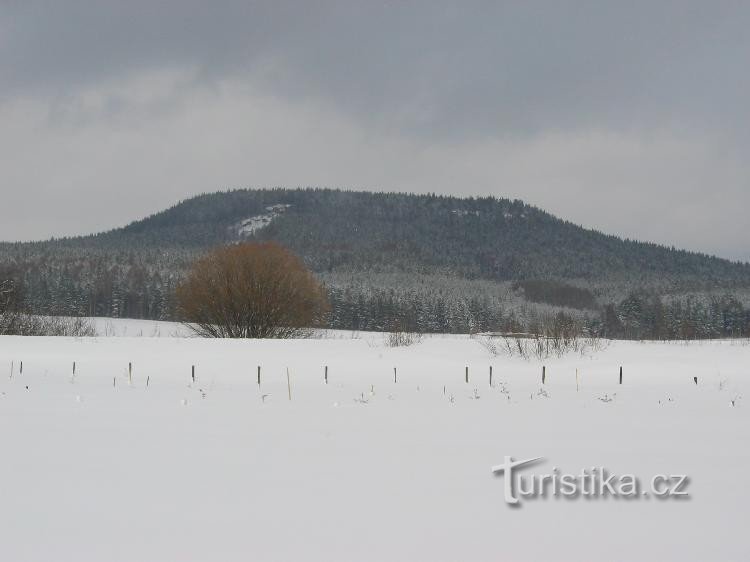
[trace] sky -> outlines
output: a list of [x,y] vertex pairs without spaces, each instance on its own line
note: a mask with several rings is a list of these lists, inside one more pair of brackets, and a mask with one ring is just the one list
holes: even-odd
[[746,2],[575,1],[462,2],[308,1],[161,0],[114,2],[103,0],[0,0],[0,240],[27,240],[90,233],[127,224],[197,194],[233,188],[321,186],[351,189],[519,198],[572,222],[618,235],[749,261],[750,157],[750,4]]

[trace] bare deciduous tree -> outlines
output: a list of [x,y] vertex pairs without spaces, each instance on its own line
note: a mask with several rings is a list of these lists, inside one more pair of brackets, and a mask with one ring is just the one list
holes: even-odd
[[217,249],[196,262],[185,281],[177,289],[177,302],[182,318],[199,336],[222,338],[288,338],[298,336],[305,330],[319,323],[328,306],[323,288],[299,258],[277,243],[245,243]]

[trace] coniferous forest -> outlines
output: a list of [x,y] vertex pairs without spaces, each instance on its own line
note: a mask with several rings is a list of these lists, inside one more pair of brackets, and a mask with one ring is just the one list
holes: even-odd
[[0,244],[0,280],[12,280],[24,309],[35,314],[141,318],[176,320],[174,290],[192,262],[210,248],[245,240],[275,240],[297,253],[325,284],[331,306],[325,322],[330,328],[426,332],[543,332],[570,325],[580,333],[607,337],[637,339],[689,339],[750,335],[750,265],[653,244],[622,239],[577,226],[517,200],[358,192],[323,189],[233,190],[199,196],[123,228],[89,236],[36,242]]

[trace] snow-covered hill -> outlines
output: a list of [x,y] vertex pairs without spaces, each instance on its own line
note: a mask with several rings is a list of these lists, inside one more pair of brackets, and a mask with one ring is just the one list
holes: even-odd
[[[747,341],[690,343],[611,343],[592,355],[573,354],[541,361],[490,355],[488,348],[469,336],[429,336],[409,347],[390,348],[382,335],[339,333],[334,338],[287,341],[218,341],[164,336],[177,327],[151,323],[91,339],[0,337],[0,523],[1,560],[115,561],[350,560],[744,560],[750,552],[744,529],[750,495],[744,482],[750,465],[750,417],[744,398],[750,390],[750,346]],[[527,497],[518,509],[504,503],[504,478],[489,471],[509,455],[517,459],[546,458],[534,471],[575,473],[594,466],[647,479],[656,474],[688,474],[688,499]]]

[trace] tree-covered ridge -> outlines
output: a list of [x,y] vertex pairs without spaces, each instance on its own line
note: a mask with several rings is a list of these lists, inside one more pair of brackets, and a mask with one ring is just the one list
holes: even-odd
[[[96,235],[31,243],[0,243],[0,279],[15,279],[28,307],[36,312],[168,319],[174,317],[174,288],[192,261],[211,247],[243,240],[276,240],[296,252],[325,281],[332,302],[331,327],[386,330],[399,324],[426,331],[521,330],[561,311],[618,335],[631,334],[631,325],[646,326],[648,321],[632,323],[633,313],[624,311],[619,323],[603,315],[607,305],[626,311],[634,308],[625,302],[632,293],[647,291],[652,317],[655,297],[676,310],[675,315],[711,316],[711,333],[724,333],[716,327],[716,310],[729,310],[733,334],[741,326],[750,282],[750,266],[696,253],[622,239],[579,227],[517,200],[342,191],[326,189],[231,190],[198,196],[130,225]],[[729,291],[740,296],[737,302],[715,304],[714,296]],[[678,309],[670,302],[694,294],[693,306]],[[667,333],[660,327],[641,331]],[[678,333],[699,333],[682,327]]]
[[[657,280],[667,275],[671,283],[701,287],[750,285],[750,266],[697,253],[672,249],[654,244],[625,240],[576,226],[517,200],[342,191],[325,189],[238,190],[198,196],[152,216],[119,229],[92,236],[25,245],[34,255],[60,247],[142,250],[148,248],[206,248],[238,239],[235,225],[244,219],[262,214],[268,206],[280,203],[290,205],[285,213],[255,235],[256,239],[274,239],[296,251],[317,271],[356,270],[446,272],[462,277],[501,280],[564,279],[597,281],[623,278]],[[11,250],[3,244],[5,255]]]

